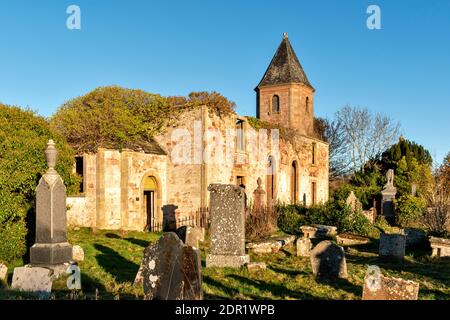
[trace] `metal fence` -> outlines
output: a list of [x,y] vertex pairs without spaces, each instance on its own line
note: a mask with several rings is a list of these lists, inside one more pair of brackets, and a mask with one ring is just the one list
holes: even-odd
[[210,221],[209,223],[209,211],[207,207],[205,208],[200,208],[192,215],[187,216],[183,216],[171,221],[165,219],[161,222],[157,221],[154,222],[149,229],[150,232],[159,232],[171,230],[175,230],[178,228],[185,226],[197,227],[201,227],[209,230]]

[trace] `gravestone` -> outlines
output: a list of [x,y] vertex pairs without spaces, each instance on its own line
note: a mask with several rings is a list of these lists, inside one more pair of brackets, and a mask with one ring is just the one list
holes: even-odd
[[372,272],[367,272],[364,281],[362,300],[417,300],[419,291],[419,283],[399,278],[389,277],[383,276],[377,266],[369,266],[368,271],[372,268]]
[[211,242],[210,254],[206,257],[206,267],[239,267],[249,262],[249,256],[245,254],[245,214],[244,193],[242,188],[232,185],[216,184],[212,184],[207,188],[210,192],[210,214],[211,224],[210,228]]
[[370,241],[368,238],[357,235],[355,235],[347,233],[341,233],[343,234],[339,234],[336,238],[337,243],[340,245],[359,245],[368,243]]
[[31,293],[37,295],[38,298],[42,299],[46,299],[50,298],[51,294],[53,280],[52,275],[52,271],[46,268],[25,266],[23,267],[19,267],[14,269],[11,289]]
[[316,224],[315,225],[307,226],[301,226],[300,228],[305,238],[314,239],[321,239],[334,236],[337,234],[337,228],[333,226],[320,225]]
[[441,238],[435,237],[430,237],[429,240],[432,250],[432,257],[443,258],[450,258],[450,239]]
[[379,250],[379,256],[382,258],[402,260],[404,259],[406,242],[406,237],[402,234],[388,234],[384,233],[380,235]]
[[177,235],[171,231],[163,235],[158,242],[147,247],[144,252],[142,275],[144,289],[145,299],[164,300],[203,300],[201,268],[201,260],[199,250],[192,247],[184,245]]
[[72,248],[67,239],[66,206],[66,189],[63,181],[55,169],[57,157],[57,152],[54,141],[49,139],[45,153],[48,169],[40,180],[36,192],[36,239],[35,243],[30,250],[30,264],[34,266],[53,266],[68,263],[72,258]]
[[362,205],[361,203],[355,195],[353,191],[352,190],[350,194],[347,198],[346,203],[350,208],[353,214],[354,213],[361,212],[362,210]]
[[183,226],[177,229],[176,233],[178,236],[186,245],[191,246],[195,248],[199,248],[199,241],[203,242],[204,240],[204,236],[205,232],[204,228],[200,227]]
[[262,185],[262,181],[260,177],[258,177],[257,182],[258,187],[254,190],[253,195],[253,199],[254,203],[253,204],[254,208],[254,212],[258,213],[262,213],[264,212],[265,204],[266,194],[261,185]]
[[0,263],[0,282],[4,281],[5,283],[7,280],[7,275],[8,269],[6,265]]
[[77,262],[81,262],[84,261],[84,251],[82,247],[78,245],[74,245],[72,249],[72,260]]
[[388,220],[392,220],[393,219],[395,215],[395,211],[394,202],[397,191],[393,184],[394,180],[394,170],[390,169],[387,172],[386,176],[387,182],[384,188],[381,192],[382,196],[381,211],[381,215],[385,216]]
[[420,246],[426,244],[427,240],[426,233],[422,230],[414,228],[404,228],[403,231],[404,236],[405,234],[406,240],[406,247],[415,247]]
[[311,250],[310,255],[311,264],[314,275],[318,277],[329,278],[344,278],[344,279],[348,277],[346,261],[344,252],[343,248],[337,245],[330,241],[326,240],[321,242],[315,247]]
[[136,275],[134,281],[133,285],[138,286],[144,285],[143,284],[143,272],[144,268],[143,261],[142,259],[140,266]]
[[298,256],[304,257],[308,257],[310,256],[310,252],[312,248],[312,243],[310,239],[308,238],[299,238],[296,243],[297,255]]

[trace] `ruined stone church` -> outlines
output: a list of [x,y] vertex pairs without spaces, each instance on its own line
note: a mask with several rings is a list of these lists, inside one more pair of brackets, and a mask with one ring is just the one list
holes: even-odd
[[[172,125],[151,141],[143,143],[138,149],[100,149],[95,153],[84,154],[76,158],[74,169],[83,179],[79,196],[67,198],[68,214],[68,223],[73,226],[83,226],[104,229],[145,230],[177,218],[190,217],[199,212],[207,212],[209,201],[208,186],[213,183],[234,184],[244,187],[249,205],[253,202],[253,194],[256,189],[264,191],[264,205],[271,206],[277,203],[302,203],[307,206],[328,201],[329,159],[328,144],[314,134],[314,89],[310,82],[285,34],[265,73],[256,88],[256,115],[261,122],[275,125],[262,133],[252,125],[247,117],[233,114],[222,117],[208,111],[206,107],[183,111],[176,125]],[[203,161],[201,154],[212,145],[217,145],[217,134],[208,134],[212,130],[225,136],[233,134],[231,161]],[[175,157],[181,145],[191,152],[189,161],[180,161],[179,157]],[[288,137],[278,134],[279,140],[273,128],[286,127],[296,134]],[[179,132],[185,133],[184,138],[179,139]]]

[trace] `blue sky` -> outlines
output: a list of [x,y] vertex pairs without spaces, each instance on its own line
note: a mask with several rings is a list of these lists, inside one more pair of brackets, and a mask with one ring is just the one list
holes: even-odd
[[[0,2],[0,102],[29,107],[46,116],[51,115],[64,101],[88,92],[98,86],[114,84],[166,95],[184,95],[192,91],[218,91],[237,103],[239,114],[255,115],[255,94],[253,90],[261,78],[282,38],[282,32],[288,32],[290,40],[311,82],[316,89],[315,108],[317,116],[332,116],[337,109],[346,104],[367,107],[375,112],[382,112],[401,122],[403,135],[424,145],[440,161],[450,148],[450,0],[369,1],[361,0],[330,1],[320,0],[275,1],[259,0],[234,1],[190,0],[179,1],[97,0],[49,0],[31,1],[16,0]],[[366,10],[369,4],[379,5],[382,13],[382,30],[369,30],[366,26]],[[81,7],[81,30],[67,30],[66,25],[66,9],[71,3]]]

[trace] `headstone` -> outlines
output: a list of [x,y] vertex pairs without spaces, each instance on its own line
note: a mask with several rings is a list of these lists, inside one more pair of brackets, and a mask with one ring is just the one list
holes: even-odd
[[263,262],[251,262],[247,264],[248,271],[251,272],[263,271],[267,268],[265,263]]
[[206,257],[206,267],[239,267],[249,262],[249,257],[245,252],[245,214],[244,193],[242,188],[232,185],[212,184],[207,188],[210,192],[210,216],[211,224],[210,228],[211,242],[210,254]]
[[253,200],[254,212],[259,213],[260,213],[264,212],[265,204],[266,194],[261,185],[262,185],[262,179],[258,176],[257,183],[258,187],[254,190],[253,195]]
[[352,190],[346,201],[346,203],[350,208],[353,213],[361,212],[362,210],[362,205],[361,203],[355,195],[353,191]]
[[0,282],[6,282],[7,280],[7,275],[8,269],[6,265],[0,263]]
[[362,300],[417,300],[419,291],[419,283],[412,281],[391,277],[386,277],[382,275],[377,266],[369,266],[369,271],[371,268],[374,272],[367,272],[364,281]]
[[406,247],[412,247],[424,245],[427,241],[427,238],[425,232],[419,229],[413,228],[405,228],[404,230],[403,228],[403,233],[406,237]]
[[382,196],[381,210],[381,214],[386,217],[392,219],[395,215],[395,211],[394,202],[397,191],[393,184],[394,178],[394,170],[390,169],[387,172],[386,176],[387,182],[384,188],[381,192]]
[[326,240],[321,242],[315,247],[311,250],[310,255],[311,264],[314,275],[318,277],[331,278],[346,278],[348,277],[346,261],[344,252],[343,248],[337,245],[330,241]]
[[174,232],[164,233],[158,242],[147,247],[144,252],[143,267],[142,273],[145,299],[164,300],[203,300],[201,268],[201,260],[199,250],[184,244]]
[[340,245],[348,245],[346,246],[353,245],[358,245],[365,244],[369,242],[369,239],[365,237],[360,236],[346,233],[342,233],[344,234],[339,234],[336,238],[337,243]]
[[430,237],[429,240],[432,250],[432,257],[445,258],[450,258],[450,239],[440,238],[434,237]]
[[82,247],[78,245],[74,245],[72,249],[72,260],[77,261],[75,262],[80,262],[84,261],[84,251]]
[[379,252],[379,256],[382,258],[387,258],[392,259],[403,260],[405,253],[406,237],[402,234],[388,234],[384,233],[380,235]]
[[279,251],[283,247],[291,245],[295,240],[295,236],[289,235],[282,236],[271,236],[270,238],[254,242],[248,243],[245,247],[255,253],[275,253]]
[[53,140],[49,140],[45,153],[48,167],[47,171],[40,180],[36,192],[36,239],[35,243],[30,250],[30,264],[34,266],[52,266],[69,262],[72,258],[72,248],[67,239],[66,206],[66,189],[63,181],[55,169],[57,157],[57,151]]
[[51,294],[53,278],[52,277],[52,271],[46,268],[25,266],[23,267],[19,267],[14,269],[11,289],[35,294],[41,299],[46,299],[50,298]]
[[301,226],[300,228],[305,237],[311,239],[321,239],[334,236],[337,234],[337,228],[333,226],[319,225],[313,225],[311,226]]
[[305,257],[309,257],[310,256],[310,252],[312,248],[312,244],[310,239],[308,238],[299,238],[296,243],[297,252],[297,256]]
[[186,245],[191,246],[195,248],[199,248],[199,241],[203,242],[204,241],[205,229],[201,227],[182,226],[184,227],[182,227],[178,228],[176,232],[179,237]]
[[144,285],[143,284],[143,272],[144,268],[143,261],[142,259],[140,266],[136,275],[135,278],[133,285],[138,286]]

